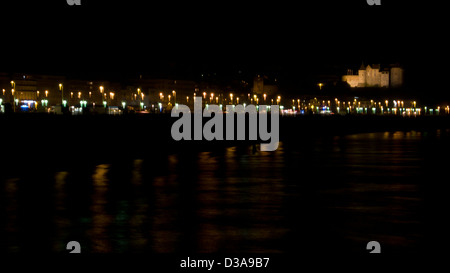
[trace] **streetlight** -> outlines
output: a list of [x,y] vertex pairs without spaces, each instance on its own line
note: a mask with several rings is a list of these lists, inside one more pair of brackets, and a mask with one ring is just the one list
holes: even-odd
[[49,91],[47,90],[45,90],[45,96],[48,97],[48,95]]
[[[62,103],[64,104],[64,100],[63,89],[63,84],[61,83],[59,83],[59,89],[61,92]],[[65,105],[64,106],[65,108]]]
[[[15,91],[14,93],[15,89],[15,82],[13,81],[11,81],[11,85],[12,89],[11,90],[13,97],[14,102],[16,101],[15,96]],[[13,103],[13,110],[15,113],[15,103]]]
[[174,99],[174,103],[176,103],[176,91],[174,90],[172,91]]
[[142,111],[142,103],[143,97],[143,93],[141,93],[141,89],[139,88],[137,88],[137,95],[141,97],[142,98],[140,103],[141,107],[140,107]]
[[264,98],[264,103],[266,100],[266,96],[267,96],[264,92],[263,96]]
[[99,86],[101,96],[100,94],[100,100],[102,100],[104,87],[103,86]]
[[319,87],[319,89],[320,91],[323,85],[323,83],[319,83],[318,85]]
[[230,99],[232,105],[233,102],[233,93],[230,93]]

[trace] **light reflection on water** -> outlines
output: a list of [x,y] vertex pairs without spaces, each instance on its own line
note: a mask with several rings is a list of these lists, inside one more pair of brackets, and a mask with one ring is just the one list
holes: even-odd
[[[251,147],[230,147],[207,152],[192,152],[109,163],[76,170],[63,171],[43,176],[50,186],[41,188],[35,186],[42,181],[34,176],[2,180],[2,222],[0,222],[1,250],[8,252],[27,251],[29,244],[48,242],[51,252],[64,252],[67,241],[79,240],[85,252],[103,253],[150,252],[164,253],[171,252],[297,252],[301,248],[317,251],[326,249],[328,244],[340,244],[343,251],[361,251],[369,240],[378,240],[393,251],[418,251],[424,240],[423,227],[424,192],[422,183],[431,170],[426,161],[433,158],[436,152],[448,149],[449,131],[438,131],[431,134],[413,131],[359,134],[311,139],[297,143],[281,143],[277,152],[253,152]],[[35,205],[34,199],[29,197],[32,190],[43,199],[51,200],[47,205],[37,205],[40,216],[31,216],[29,208]],[[44,222],[39,230],[51,230],[38,240],[28,235],[34,228],[29,224],[37,219]]]

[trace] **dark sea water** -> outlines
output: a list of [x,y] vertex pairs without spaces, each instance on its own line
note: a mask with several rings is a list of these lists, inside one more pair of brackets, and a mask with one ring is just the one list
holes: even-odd
[[16,173],[2,177],[0,183],[0,251],[10,253],[25,253],[32,252],[65,253],[68,241],[79,241],[84,253],[299,253],[306,252],[319,254],[333,251],[343,253],[366,253],[366,242],[378,240],[384,253],[420,253],[432,251],[444,230],[443,226],[446,210],[442,207],[445,197],[443,185],[449,182],[450,130],[386,132],[304,138],[294,141],[280,143],[279,149],[273,152],[255,152],[247,146],[217,148],[207,152],[190,150],[164,154],[159,152],[138,158],[120,158],[94,164],[81,162],[53,170],[40,161],[37,171]]

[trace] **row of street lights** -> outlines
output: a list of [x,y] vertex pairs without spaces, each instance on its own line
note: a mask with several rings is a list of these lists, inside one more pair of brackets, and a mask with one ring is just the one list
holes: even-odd
[[[240,101],[240,97],[230,93],[224,98],[223,94],[217,95],[210,93],[209,100],[210,104],[214,102],[218,104],[222,98],[222,103],[224,103],[229,95],[229,103],[233,104],[235,101],[238,105]],[[336,109],[341,109],[341,102],[342,104],[342,108],[348,107],[349,109],[362,107],[360,100],[355,99],[352,101],[341,101],[335,98],[334,103]],[[144,94],[140,88],[137,88],[137,93],[132,94],[135,100],[140,100],[139,106],[142,111],[144,107]],[[370,105],[368,100],[363,102],[363,104],[373,109],[373,107],[383,109],[383,101],[378,101],[370,100]],[[18,99],[16,99],[16,83],[11,80],[11,93],[13,97],[14,104],[13,102],[14,111],[16,111],[16,105],[18,105]],[[103,105],[106,109],[108,96],[105,90],[104,86],[99,86],[100,95],[103,100]],[[306,104],[303,104],[300,99],[292,99],[292,108],[297,107],[298,110],[305,108]],[[61,93],[61,103],[65,108],[67,105],[67,100],[64,99],[64,85],[60,82],[58,86]],[[255,103],[255,104],[259,105],[260,99],[255,93],[252,97],[248,92],[248,102],[251,104]],[[405,108],[405,102],[400,100],[392,100],[393,109],[401,108]],[[177,94],[175,90],[172,90],[167,97],[170,104],[173,98],[174,105],[177,101]],[[45,99],[41,99],[41,106],[48,106],[48,101],[49,91],[45,89]],[[270,99],[271,104],[281,105],[281,96],[277,96]],[[78,98],[82,99],[79,104],[83,107],[87,107],[87,101],[82,98],[82,93],[78,91]],[[311,101],[307,107],[315,107],[321,103]],[[332,106],[330,100],[326,101],[322,101],[322,105],[330,107]],[[114,100],[115,96],[115,92],[109,92],[109,99]],[[159,97],[160,101],[163,101],[165,96],[163,92],[159,92]],[[262,97],[265,105],[268,99],[268,95],[264,93]],[[410,104],[414,110],[417,105],[416,101],[410,101]],[[202,92],[203,98],[207,104],[207,92]],[[386,100],[384,102],[386,109],[391,105],[390,101]],[[450,114],[450,107],[448,106],[444,108],[446,114]],[[122,100],[122,107],[126,108],[126,102]],[[186,96],[186,102],[189,103],[190,96]],[[2,91],[4,97],[6,91],[4,88]],[[37,90],[37,96],[39,99],[40,92]],[[440,113],[440,106],[435,110]],[[92,93],[89,91],[89,98],[91,98]],[[73,92],[70,92],[71,98],[73,98]],[[0,104],[3,104],[3,99],[1,99]],[[196,93],[193,93],[195,98]],[[427,108],[425,108],[426,113]]]
[[[214,93],[210,93],[209,99],[209,103],[219,103],[219,100],[224,101],[223,95],[222,94],[214,96],[216,95]],[[250,93],[248,95],[248,100],[250,103],[254,103],[259,104],[260,99],[259,98],[256,94],[252,97]],[[236,102],[238,105],[240,101],[240,97],[236,96],[232,93],[228,93],[230,98],[229,102],[232,103]],[[173,102],[171,100],[173,96],[174,103],[176,104],[176,92],[177,91],[173,90],[171,95],[167,95],[168,103],[169,103]],[[162,101],[164,100],[165,96],[163,92],[159,92],[159,100]],[[207,103],[207,92],[203,92],[202,95],[203,98],[205,103]],[[277,96],[275,102],[278,104],[282,103],[281,102],[281,96]],[[263,99],[265,104],[267,101],[268,96],[267,94],[263,94]],[[189,103],[190,96],[186,96],[186,102]],[[272,105],[274,103],[274,99],[272,97],[271,101]],[[193,93],[193,97],[194,97],[198,94],[197,93]]]

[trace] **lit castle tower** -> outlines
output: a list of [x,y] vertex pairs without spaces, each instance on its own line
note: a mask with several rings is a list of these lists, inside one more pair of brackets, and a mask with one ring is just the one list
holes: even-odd
[[342,76],[342,81],[347,82],[352,88],[357,87],[391,87],[395,88],[403,86],[403,69],[398,65],[393,65],[389,68],[381,69],[380,64],[376,64],[364,66],[364,64],[362,64],[358,71],[357,75],[353,74],[353,70],[349,69],[347,71],[347,75]]
[[401,87],[403,84],[403,68],[402,68],[398,66],[393,66],[395,67],[391,67],[390,78],[390,87]]

